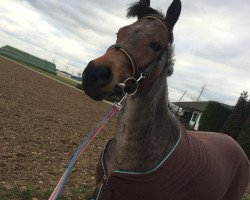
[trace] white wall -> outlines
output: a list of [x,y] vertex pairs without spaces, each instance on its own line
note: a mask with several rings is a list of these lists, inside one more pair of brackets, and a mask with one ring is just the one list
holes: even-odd
[[[198,130],[199,124],[200,119],[202,114],[201,112],[194,111],[190,121],[189,124],[191,126],[195,125],[194,128],[194,130]],[[192,118],[196,117],[195,118],[195,119]]]

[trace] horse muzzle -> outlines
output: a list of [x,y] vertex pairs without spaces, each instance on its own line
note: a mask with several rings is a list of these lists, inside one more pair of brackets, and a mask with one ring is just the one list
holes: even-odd
[[86,67],[82,75],[82,86],[85,93],[93,99],[96,100],[101,100],[107,95],[104,91],[105,86],[107,86],[112,80],[113,75],[112,74],[112,70],[107,66],[96,66],[92,60]]

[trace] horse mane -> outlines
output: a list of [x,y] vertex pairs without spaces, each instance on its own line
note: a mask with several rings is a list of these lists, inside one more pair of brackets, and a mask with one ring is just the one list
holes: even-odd
[[139,19],[147,15],[151,14],[158,15],[163,18],[165,18],[162,12],[154,9],[149,6],[150,5],[145,2],[139,1],[140,2],[132,3],[130,6],[127,10],[127,17],[129,18],[134,17],[138,17],[138,19]]

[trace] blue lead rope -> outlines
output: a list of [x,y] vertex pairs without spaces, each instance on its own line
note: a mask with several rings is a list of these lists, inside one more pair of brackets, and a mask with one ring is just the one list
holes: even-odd
[[122,101],[127,98],[127,94],[125,94],[125,95],[118,103],[114,104],[111,108],[103,117],[99,122],[97,125],[90,133],[84,141],[78,148],[76,152],[74,154],[66,170],[63,175],[60,179],[56,187],[50,197],[49,200],[56,200],[58,197],[66,181],[70,171],[72,167],[76,160],[82,152],[83,152],[93,139],[113,116],[116,112],[116,111],[121,109],[122,107]]

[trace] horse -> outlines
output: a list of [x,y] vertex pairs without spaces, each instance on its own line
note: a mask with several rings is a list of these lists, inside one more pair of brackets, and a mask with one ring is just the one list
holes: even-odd
[[127,26],[120,28],[117,34],[116,43],[109,48],[105,54],[89,62],[82,74],[82,86],[86,95],[95,100],[100,101],[112,95],[120,95],[122,92],[128,94],[123,107],[119,113],[115,132],[112,139],[105,146],[101,154],[96,173],[96,187],[90,199],[95,200],[217,200],[241,200],[249,180],[249,162],[245,154],[238,144],[230,137],[224,134],[207,132],[194,132],[186,130],[179,122],[169,108],[167,77],[173,74],[173,56],[174,52],[173,43],[173,29],[181,13],[181,0],[173,0],[167,11],[166,15],[159,11],[150,7],[150,0],[141,0],[129,6],[127,17],[137,17],[137,21]]

